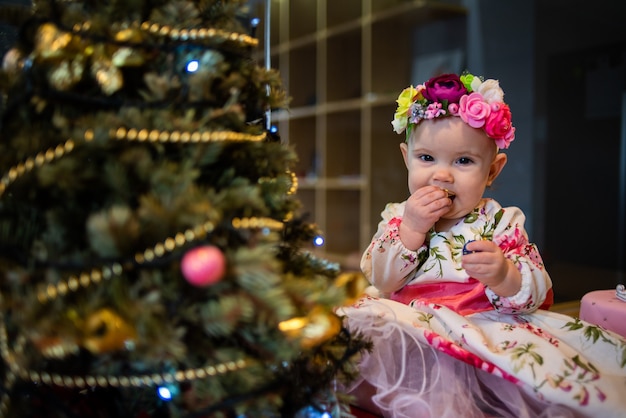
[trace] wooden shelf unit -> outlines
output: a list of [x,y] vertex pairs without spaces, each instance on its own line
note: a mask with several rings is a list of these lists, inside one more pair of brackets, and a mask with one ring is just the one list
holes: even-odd
[[[272,67],[279,69],[291,100],[290,109],[272,116],[283,140],[294,145],[299,157],[296,173],[299,178],[298,196],[307,212],[324,233],[326,242],[320,253],[338,261],[363,251],[369,243],[379,221],[381,212],[387,202],[404,200],[408,195],[406,173],[398,145],[404,139],[392,132],[391,123],[396,106],[395,100],[399,92],[413,82],[410,78],[412,63],[412,38],[416,29],[422,25],[447,19],[464,18],[467,10],[453,2],[418,0],[272,0],[270,38]],[[262,23],[257,32],[262,46],[264,29]]]

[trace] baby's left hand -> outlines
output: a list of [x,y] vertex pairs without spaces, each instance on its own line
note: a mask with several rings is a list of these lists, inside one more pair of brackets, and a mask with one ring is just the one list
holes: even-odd
[[515,267],[512,262],[506,259],[500,248],[494,242],[487,240],[478,240],[466,244],[466,249],[469,253],[462,256],[462,266],[469,276],[473,277],[492,289],[497,294],[504,296],[511,296],[518,292],[521,281],[520,273]]

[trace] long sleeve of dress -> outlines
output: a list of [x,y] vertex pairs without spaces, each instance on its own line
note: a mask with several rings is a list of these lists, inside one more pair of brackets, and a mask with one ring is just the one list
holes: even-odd
[[427,246],[423,246],[416,251],[409,250],[404,246],[399,237],[399,228],[404,210],[404,203],[389,203],[381,213],[382,219],[378,225],[377,231],[361,259],[361,270],[372,285],[377,288],[383,297],[388,297],[388,295],[404,286],[413,276],[416,270],[427,257]]
[[552,285],[550,277],[545,269],[539,252],[535,244],[529,243],[527,235],[524,228],[525,216],[518,207],[508,207],[498,211],[496,215],[497,223],[493,235],[493,240],[503,252],[506,258],[511,260],[521,273],[522,279],[521,289],[518,293],[510,297],[500,297],[486,287],[486,294],[497,311],[505,313],[520,313],[531,312],[539,308],[544,302]]

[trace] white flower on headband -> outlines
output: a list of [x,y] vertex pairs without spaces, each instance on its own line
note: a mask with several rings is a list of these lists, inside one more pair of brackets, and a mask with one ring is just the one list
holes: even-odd
[[504,93],[502,89],[501,89],[497,80],[491,79],[486,80],[482,83],[479,77],[474,77],[474,78],[471,84],[472,90],[476,92],[481,94],[486,102],[490,103],[497,102],[503,102]]
[[468,73],[459,76],[455,74],[445,74],[432,78],[423,84],[416,87],[410,86],[402,91],[397,100],[398,106],[392,122],[392,127],[396,133],[401,134],[406,130],[407,140],[413,128],[423,120],[449,116],[458,116],[471,127],[483,129],[486,134],[495,141],[499,148],[507,148],[514,139],[515,129],[511,122],[511,113],[508,105],[503,101],[504,93],[500,87],[498,81],[491,79],[485,80]]

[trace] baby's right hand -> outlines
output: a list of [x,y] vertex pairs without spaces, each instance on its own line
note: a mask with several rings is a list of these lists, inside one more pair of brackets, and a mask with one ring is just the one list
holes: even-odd
[[427,233],[433,226],[449,209],[451,202],[446,191],[440,187],[434,186],[424,186],[413,193],[407,200],[400,229],[400,237],[405,246],[410,249],[414,250],[420,247],[424,242]]

